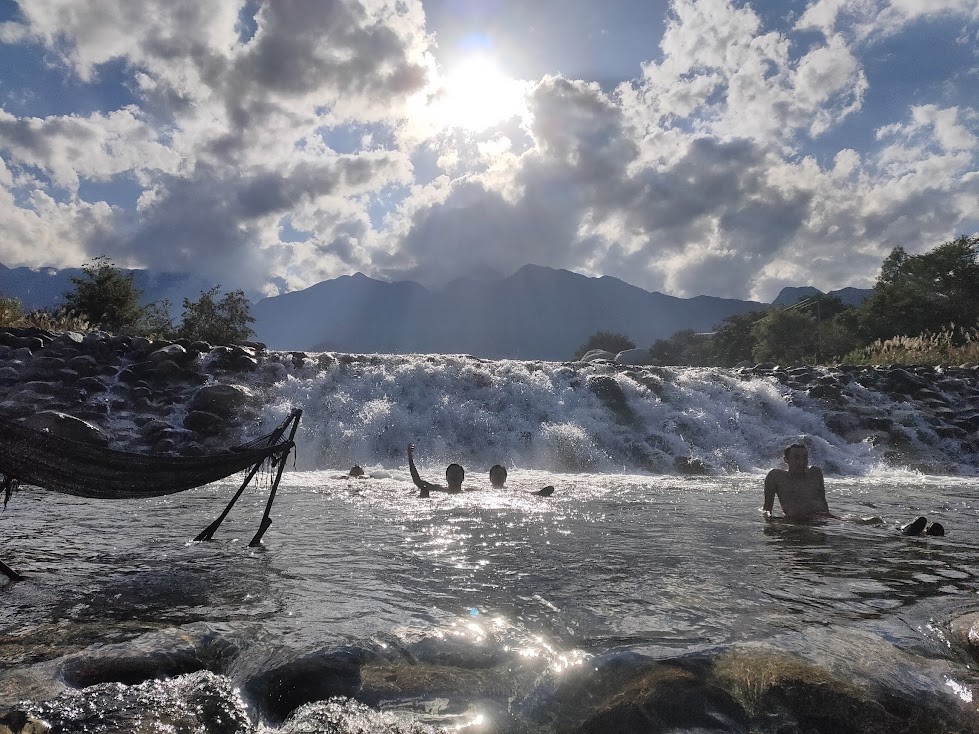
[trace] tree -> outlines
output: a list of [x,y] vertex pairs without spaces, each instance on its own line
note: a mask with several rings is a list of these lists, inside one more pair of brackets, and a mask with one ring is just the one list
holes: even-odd
[[791,365],[796,364],[815,363],[818,349],[816,340],[817,324],[815,317],[797,310],[788,309],[784,310],[776,309],[770,311],[753,326],[751,333],[756,343],[751,354],[756,362],[774,362]]
[[0,296],[0,326],[17,326],[22,322],[25,315],[22,302],[19,299],[5,296]]
[[574,358],[579,359],[590,351],[600,349],[616,354],[619,352],[636,348],[635,343],[630,340],[627,336],[617,333],[606,331],[599,331],[589,337],[584,344],[579,347],[575,354]]
[[203,341],[214,344],[229,344],[249,339],[255,332],[248,326],[256,320],[250,315],[250,305],[242,290],[236,290],[225,294],[221,300],[215,300],[221,286],[219,285],[201,293],[200,299],[195,302],[185,298],[183,302],[184,310],[181,323],[177,329],[176,336],[195,341]]
[[936,332],[952,324],[964,327],[974,327],[979,321],[979,235],[968,237],[963,235],[921,255],[909,255],[900,247],[894,249],[884,261],[872,295],[861,307],[859,325],[863,340],[886,339],[897,335],[914,336],[927,331]]
[[64,294],[65,306],[67,310],[85,318],[92,324],[109,331],[119,333],[137,333],[145,310],[139,305],[143,292],[134,285],[132,273],[124,273],[107,256],[98,256],[91,262],[83,265],[83,275],[70,278],[75,288]]
[[669,339],[656,341],[650,348],[650,353],[657,364],[666,365],[702,366],[708,365],[710,346],[710,335],[698,333],[691,329],[685,329],[674,333]]
[[716,366],[733,366],[745,361],[753,361],[753,350],[756,342],[752,330],[755,324],[766,315],[767,311],[759,310],[741,314],[735,314],[725,318],[715,329],[715,333],[710,337],[711,365]]

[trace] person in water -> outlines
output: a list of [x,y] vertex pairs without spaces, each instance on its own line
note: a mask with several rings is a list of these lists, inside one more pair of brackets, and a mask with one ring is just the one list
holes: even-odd
[[409,468],[413,482],[420,490],[419,497],[424,498],[430,497],[430,491],[440,491],[454,494],[462,492],[462,484],[465,478],[464,468],[460,464],[452,463],[446,469],[446,478],[447,486],[443,486],[421,479],[418,473],[413,460],[414,444],[409,444],[407,451],[408,455]]
[[[786,518],[792,521],[809,521],[829,519],[844,519],[830,512],[825,494],[825,484],[822,470],[818,467],[809,466],[808,450],[802,443],[793,443],[784,450],[783,459],[787,469],[772,469],[765,478],[763,513],[770,518],[776,496]],[[944,535],[944,527],[939,523],[934,523],[925,530],[927,518],[921,517],[901,528],[904,535],[920,535],[923,530],[929,535]],[[856,519],[859,524],[883,524],[882,518],[876,516]]]
[[495,464],[489,471],[489,477],[492,487],[497,488],[502,488],[505,486],[507,478],[507,469],[501,465]]
[[823,474],[820,468],[809,466],[807,449],[803,444],[793,443],[784,450],[783,459],[787,469],[773,468],[765,478],[763,511],[767,517],[771,516],[776,496],[786,518],[792,520],[801,521],[838,518],[829,511],[825,493],[825,487]]

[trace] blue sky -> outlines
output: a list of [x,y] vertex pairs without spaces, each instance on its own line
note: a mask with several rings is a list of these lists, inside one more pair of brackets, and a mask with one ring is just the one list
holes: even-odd
[[682,297],[703,294],[770,301],[785,285],[871,287],[883,258],[896,246],[920,253],[979,225],[979,0],[672,0],[536,0],[282,0],[270,1],[0,0],[0,264],[73,267],[104,253],[123,266],[188,273],[254,294],[276,294],[356,271],[385,280],[412,279],[431,286],[487,267],[506,276],[528,262],[615,278]]

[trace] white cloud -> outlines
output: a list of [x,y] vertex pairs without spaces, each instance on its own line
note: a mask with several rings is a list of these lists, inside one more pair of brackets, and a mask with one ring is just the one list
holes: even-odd
[[915,22],[953,16],[958,16],[967,21],[979,21],[979,5],[973,0],[812,0],[795,26],[802,30],[818,30],[828,35],[840,32],[851,34],[858,40],[894,35]]
[[[506,274],[529,262],[615,276],[644,287],[689,296],[700,294],[771,299],[785,284],[869,285],[890,248],[926,249],[979,220],[979,115],[966,104],[919,103],[877,125],[877,140],[835,142],[845,122],[868,120],[864,46],[854,40],[855,19],[864,33],[891,33],[931,12],[924,3],[826,0],[811,3],[796,27],[825,31],[819,42],[766,26],[750,2],[675,0],[657,61],[644,64],[641,78],[611,92],[592,81],[551,76],[526,84],[528,111],[478,133],[429,129],[421,136],[407,115],[436,72],[420,0],[340,0],[324,3],[284,0],[259,3],[253,36],[239,31],[240,2],[156,2],[33,0],[22,5],[23,24],[0,25],[0,43],[38,43],[72,75],[95,83],[107,61],[120,60],[137,102],[117,109],[76,116],[16,117],[0,109],[0,260],[6,264],[73,264],[104,251],[125,264],[194,270],[228,286],[276,292],[359,270],[374,276],[440,282],[486,266]],[[80,199],[85,183],[124,180],[136,186],[139,205],[130,211]],[[936,0],[948,14],[971,18],[967,4]]]

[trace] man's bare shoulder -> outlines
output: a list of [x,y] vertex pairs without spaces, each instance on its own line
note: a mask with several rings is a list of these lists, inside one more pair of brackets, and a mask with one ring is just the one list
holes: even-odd
[[789,476],[789,472],[783,469],[773,468],[768,473],[766,476],[766,482],[771,481],[777,481],[781,479],[785,478]]

